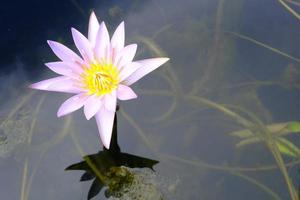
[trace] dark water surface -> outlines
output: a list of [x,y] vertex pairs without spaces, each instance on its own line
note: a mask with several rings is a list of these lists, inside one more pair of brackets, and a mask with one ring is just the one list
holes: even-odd
[[[66,167],[82,161],[82,155],[96,155],[102,148],[94,118],[87,122],[81,110],[61,119],[56,118],[57,107],[69,96],[60,93],[34,92],[26,88],[29,84],[55,75],[46,68],[43,63],[57,60],[45,41],[49,39],[61,42],[74,49],[70,28],[75,27],[86,35],[89,15],[93,9],[100,20],[106,21],[110,34],[121,21],[125,20],[126,44],[138,43],[136,59],[152,57],[170,57],[170,62],[135,84],[133,88],[139,96],[136,100],[121,102],[118,114],[118,142],[123,155],[121,165],[154,167],[155,172],[145,168],[126,169],[136,175],[137,180],[123,196],[111,199],[195,199],[215,200],[291,199],[291,190],[297,193],[300,183],[299,167],[300,149],[299,123],[300,117],[300,21],[276,0],[134,0],[98,0],[86,1],[74,0],[46,1],[30,0],[2,2],[0,9],[1,38],[0,105],[0,199],[43,200],[86,199],[92,182],[78,182],[83,172],[77,171],[65,171]],[[297,12],[300,8],[296,0],[287,4]],[[137,160],[130,155],[151,159],[160,163]],[[105,199],[105,187],[95,199]],[[293,183],[288,188],[287,182]]]

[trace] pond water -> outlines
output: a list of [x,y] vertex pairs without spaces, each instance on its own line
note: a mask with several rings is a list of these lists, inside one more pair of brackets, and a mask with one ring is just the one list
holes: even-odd
[[[1,56],[0,137],[0,199],[39,200],[87,199],[88,194],[95,199],[203,199],[208,200],[297,199],[300,182],[299,160],[300,156],[300,123],[300,37],[299,0],[151,0],[113,1],[99,0],[84,1],[78,0],[40,1],[3,2],[0,9],[1,34]],[[62,118],[56,118],[57,108],[71,95],[30,90],[27,85],[56,75],[46,68],[43,63],[58,60],[46,43],[48,39],[61,42],[75,50],[70,28],[75,27],[86,35],[90,11],[95,12],[100,20],[106,21],[110,34],[121,21],[125,20],[126,44],[138,43],[136,59],[152,57],[169,57],[170,61],[132,86],[138,95],[136,100],[119,102],[118,123],[114,130],[118,132],[113,150],[103,150],[94,118],[86,121],[82,109]],[[102,180],[102,185],[93,183],[98,178]],[[99,170],[100,175],[93,168],[94,164]],[[99,178],[104,170],[104,179]]]

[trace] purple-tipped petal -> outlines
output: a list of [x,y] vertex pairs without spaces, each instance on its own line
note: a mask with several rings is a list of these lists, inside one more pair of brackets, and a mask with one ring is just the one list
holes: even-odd
[[137,96],[135,92],[129,87],[125,85],[122,85],[120,84],[117,90],[117,95],[118,99],[123,100],[128,100],[132,99],[137,98]]
[[117,51],[121,50],[124,46],[125,40],[125,33],[124,22],[121,22],[120,24],[115,31],[111,39],[111,44],[112,48],[117,50]]
[[109,149],[110,145],[111,138],[112,134],[113,125],[115,114],[115,110],[108,110],[103,106],[97,113],[95,116],[101,140],[105,148]]
[[129,85],[133,84],[134,83],[143,77],[157,68],[169,60],[169,58],[150,58],[152,59],[147,59],[143,60],[135,61],[136,62],[142,65],[141,66],[139,69],[138,69],[125,80],[123,82],[124,84]]
[[125,46],[120,52],[118,52],[116,56],[114,65],[120,69],[123,66],[131,62],[132,62],[133,59],[136,53],[137,47],[137,45],[135,44]]
[[141,67],[141,64],[136,62],[131,62],[133,63],[130,63],[126,65],[121,68],[119,76],[120,76],[120,82],[124,81],[125,80],[136,71]]
[[78,87],[75,86],[75,83],[71,78],[63,76],[61,76],[59,77],[53,78],[41,81],[30,85],[30,88],[34,89],[50,91],[62,92],[69,93],[78,93],[82,92],[82,89]]
[[63,61],[70,62],[83,63],[82,59],[75,53],[67,47],[64,45],[60,43],[53,41],[47,40],[49,41],[47,41],[52,50],[58,58],[62,60]]
[[73,39],[76,46],[82,56],[85,60],[85,61],[89,62],[93,62],[94,60],[94,56],[92,48],[90,43],[88,39],[78,31],[74,28],[71,28]]
[[104,97],[104,107],[108,110],[112,111],[116,109],[116,105],[117,101],[116,91],[115,90],[113,91],[109,94],[106,94]]
[[100,109],[102,105],[102,97],[100,97],[92,95],[92,96],[89,97],[86,102],[84,106],[84,113],[87,119],[88,120],[92,118]]
[[66,115],[79,109],[83,106],[88,97],[88,96],[82,93],[80,93],[66,100],[60,107],[57,113],[57,116],[60,117]]
[[103,21],[100,25],[97,35],[96,40],[95,49],[94,49],[96,57],[97,57],[98,61],[102,61],[106,56],[106,52],[108,47],[110,43],[109,35],[107,28],[104,22]]
[[92,12],[89,19],[88,36],[88,40],[89,40],[93,48],[94,47],[95,47],[97,33],[99,28],[99,23],[96,16],[94,12]]
[[80,72],[81,73],[83,71],[80,67],[80,66],[75,63],[59,62],[51,62],[49,63],[45,63],[46,66],[54,72],[58,74],[70,77],[76,78]]

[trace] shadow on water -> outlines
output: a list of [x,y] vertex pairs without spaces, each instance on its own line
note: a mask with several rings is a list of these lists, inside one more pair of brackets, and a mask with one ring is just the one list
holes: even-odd
[[126,153],[121,152],[117,139],[118,135],[117,130],[117,112],[115,115],[113,129],[111,144],[109,149],[103,148],[103,150],[95,154],[83,156],[83,161],[73,164],[66,168],[66,170],[81,170],[86,172],[81,176],[80,181],[87,181],[94,180],[89,190],[87,199],[90,199],[97,195],[102,189],[102,188],[107,187],[105,191],[105,195],[108,199],[111,196],[121,197],[123,194],[119,191],[129,192],[123,189],[131,185],[135,177],[133,173],[127,168],[148,168],[153,170],[153,166],[160,162],[158,161]]

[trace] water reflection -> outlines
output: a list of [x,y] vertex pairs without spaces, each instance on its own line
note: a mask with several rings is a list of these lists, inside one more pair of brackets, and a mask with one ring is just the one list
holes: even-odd
[[[128,42],[137,41],[140,49],[138,57],[159,56],[167,56],[172,58],[172,62],[135,86],[140,100],[124,103],[124,116],[118,115],[119,135],[119,143],[122,149],[138,155],[155,155],[160,161],[153,172],[149,167],[133,171],[128,167],[121,167],[125,172],[136,175],[136,171],[150,174],[143,182],[150,182],[153,175],[157,175],[153,185],[158,182],[160,191],[170,194],[168,187],[179,179],[179,184],[174,188],[175,197],[168,198],[166,194],[163,199],[199,199],[212,200],[216,199],[233,200],[273,199],[280,200],[291,199],[287,187],[287,183],[298,189],[300,177],[298,173],[300,139],[291,123],[300,119],[300,83],[300,51],[299,22],[275,1],[213,0],[198,0],[176,1],[171,5],[167,0],[149,1],[76,1],[81,5],[86,17],[93,10],[101,15],[101,19],[108,22],[110,30],[123,20],[126,22]],[[74,147],[76,138],[83,152],[97,153],[99,148],[97,129],[94,121],[87,122],[79,112],[66,119],[56,119],[56,109],[64,97],[60,95],[48,95],[44,103],[37,115],[18,115],[20,110],[1,126],[0,137],[0,189],[1,199],[37,200],[43,197],[44,200],[85,199],[92,181],[98,181],[95,175],[84,170],[78,176],[75,171],[66,173],[62,169],[76,161],[82,161]],[[19,103],[19,96],[29,93],[20,86],[52,74],[41,74],[43,63],[55,59],[45,41],[49,39],[61,41],[67,45],[74,45],[69,33],[69,27],[74,26],[82,31],[86,31],[85,22],[88,20],[65,1],[37,5],[38,1],[30,0],[17,8],[16,15],[5,18],[2,32],[3,44],[2,68],[9,68],[14,74],[1,77],[1,116],[6,117],[13,105]],[[33,114],[41,93],[38,93],[27,103]],[[8,14],[15,7],[10,0],[11,7],[4,1],[2,6]],[[94,199],[104,199],[103,192],[110,187],[106,184]],[[32,133],[32,142],[27,142],[31,137],[28,130],[35,120],[37,121]],[[275,157],[268,147],[268,143],[278,149]],[[249,121],[243,124],[236,118],[237,114]],[[116,177],[119,167],[111,169],[111,175]],[[82,180],[91,179],[83,183],[78,183],[81,174],[86,174]],[[16,72],[17,66],[24,66],[24,71]],[[121,162],[119,157],[113,161],[109,158],[111,162]],[[29,12],[26,8],[33,8],[36,12]],[[97,154],[89,158],[95,162]],[[109,153],[104,150],[99,153],[103,155]],[[13,21],[18,22],[21,26],[13,25]],[[24,25],[32,27],[24,31]],[[94,187],[93,191],[97,191],[98,183]],[[27,74],[32,80],[27,81]]]
[[111,143],[110,145],[110,149],[103,148],[103,150],[95,154],[87,155],[83,157],[83,161],[73,164],[66,168],[66,170],[80,170],[85,171],[81,177],[79,181],[87,181],[94,180],[89,190],[88,195],[88,200],[94,197],[106,186],[105,195],[108,198],[112,196],[115,197],[120,197],[129,190],[123,189],[132,185],[136,177],[133,171],[130,170],[130,168],[148,168],[153,170],[153,166],[157,164],[159,161],[154,160],[122,152],[118,144],[117,137],[117,114],[115,115],[114,123]]

